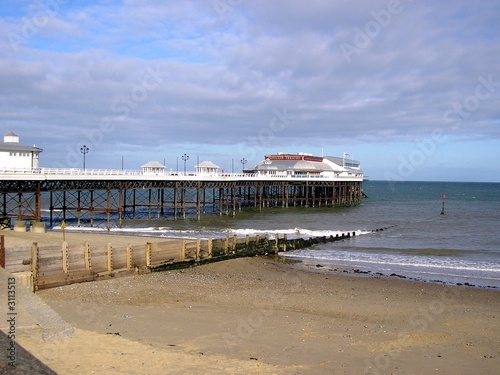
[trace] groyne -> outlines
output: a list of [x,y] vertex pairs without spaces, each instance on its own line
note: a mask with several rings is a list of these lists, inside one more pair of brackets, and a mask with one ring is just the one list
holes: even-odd
[[[356,236],[356,232],[346,232],[332,236],[302,238],[288,238],[286,234],[280,235],[250,236],[240,237],[227,235],[221,238],[191,239],[160,239],[156,242],[148,241],[140,245],[114,246],[110,243],[103,247],[94,246],[89,242],[76,244],[64,242],[59,246],[45,246],[41,243],[34,242],[30,247],[9,249],[5,246],[4,235],[0,236],[0,266],[19,277],[23,283],[30,287],[32,291],[83,282],[107,279],[115,277],[187,267],[234,258],[273,254],[307,248],[318,244],[346,240]],[[384,231],[385,227],[373,231]]]

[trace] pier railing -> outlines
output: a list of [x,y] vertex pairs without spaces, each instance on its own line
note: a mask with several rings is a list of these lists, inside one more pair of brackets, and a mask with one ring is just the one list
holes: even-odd
[[199,178],[206,179],[235,178],[284,179],[311,179],[315,180],[320,179],[354,179],[363,178],[363,173],[337,173],[334,175],[315,175],[301,174],[293,175],[289,174],[259,173],[229,173],[225,172],[209,173],[183,172],[166,171],[155,173],[145,172],[137,170],[107,169],[91,169],[69,168],[35,168],[31,169],[15,168],[0,168],[0,179],[11,177],[15,178],[32,176],[38,179],[44,176],[49,176],[53,177],[62,176],[66,177],[70,176],[79,177],[83,176],[90,177],[115,177],[119,176],[128,177],[149,179],[150,178],[181,178],[194,179]]

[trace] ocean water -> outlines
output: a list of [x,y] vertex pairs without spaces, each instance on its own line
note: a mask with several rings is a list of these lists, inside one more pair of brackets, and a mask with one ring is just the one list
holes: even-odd
[[[345,208],[265,208],[261,212],[247,209],[237,213],[236,218],[214,215],[204,215],[201,221],[183,220],[127,221],[123,229],[113,228],[112,232],[118,232],[169,237],[219,237],[227,234],[240,236],[260,234],[286,233],[290,237],[328,236],[348,232],[356,232],[356,236],[346,240],[313,246],[307,249],[281,253],[283,257],[321,265],[348,267],[375,274],[395,275],[427,281],[500,288],[500,183],[416,182],[405,182],[365,181],[363,190],[367,197],[360,206]],[[104,230],[100,228],[79,228],[69,227],[68,230]],[[446,195],[444,210],[442,215],[442,194]],[[372,231],[380,228],[388,228],[382,231]]]
[[[350,267],[374,273],[394,274],[421,280],[500,288],[500,184],[490,183],[409,182],[402,182],[392,185],[386,182],[376,181],[367,181],[364,185],[364,192],[370,197],[365,199],[362,205],[352,210],[342,213],[343,222],[338,227],[345,228],[367,229],[388,226],[392,226],[388,230],[365,234],[346,241],[317,246],[311,249],[296,251],[285,256],[321,264],[331,264]],[[443,215],[442,213],[442,194],[446,195]]]

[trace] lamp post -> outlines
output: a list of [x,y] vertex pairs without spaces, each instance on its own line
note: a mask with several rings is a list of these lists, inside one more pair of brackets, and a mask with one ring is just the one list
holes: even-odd
[[247,163],[247,159],[243,158],[242,160],[241,158],[241,162],[243,166],[242,168],[242,172],[244,172],[245,164]]
[[86,167],[86,155],[89,151],[89,147],[88,147],[85,145],[83,145],[80,149],[80,150],[83,155],[83,168],[85,171]]
[[181,157],[184,162],[184,174],[186,174],[186,163],[188,159],[189,161],[189,155],[185,154],[183,155],[181,156],[183,157]]

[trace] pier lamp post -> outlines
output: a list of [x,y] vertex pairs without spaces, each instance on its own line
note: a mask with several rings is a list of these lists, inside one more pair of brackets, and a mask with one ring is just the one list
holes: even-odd
[[89,147],[88,147],[85,145],[83,145],[80,149],[80,150],[83,155],[83,168],[85,171],[86,167],[86,162],[85,164],[86,159],[86,155],[89,151]]
[[186,163],[188,159],[189,161],[189,155],[185,154],[181,157],[184,162],[184,174],[186,174]]
[[242,160],[241,158],[241,162],[243,166],[242,169],[242,173],[244,170],[246,162],[247,164],[247,159],[243,158]]

